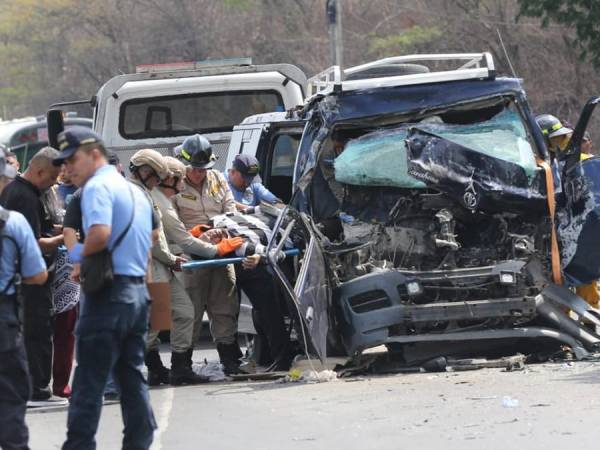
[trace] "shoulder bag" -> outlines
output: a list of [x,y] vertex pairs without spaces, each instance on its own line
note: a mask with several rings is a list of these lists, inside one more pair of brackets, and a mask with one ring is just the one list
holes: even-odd
[[135,210],[135,203],[133,193],[131,187],[128,182],[128,186],[132,202],[132,213],[129,222],[117,239],[112,249],[108,250],[108,246],[101,251],[88,256],[84,257],[81,266],[80,274],[81,288],[86,295],[95,295],[110,287],[114,280],[114,276],[112,254],[121,243],[131,226],[134,218]]

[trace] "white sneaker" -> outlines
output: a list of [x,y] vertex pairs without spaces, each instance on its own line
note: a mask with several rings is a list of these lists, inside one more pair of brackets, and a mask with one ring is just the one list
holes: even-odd
[[31,400],[27,402],[27,407],[29,408],[50,407],[54,407],[68,405],[68,399],[55,396],[53,396],[46,400]]

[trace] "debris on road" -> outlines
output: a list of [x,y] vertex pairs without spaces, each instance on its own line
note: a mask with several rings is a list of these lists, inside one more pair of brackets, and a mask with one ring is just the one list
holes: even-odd
[[226,378],[223,369],[222,365],[217,362],[209,362],[205,360],[203,364],[193,363],[192,369],[196,374],[208,377],[211,382],[220,381],[224,381]]
[[277,382],[286,383],[294,382],[301,383],[320,383],[325,382],[336,381],[338,377],[337,373],[331,370],[324,370],[319,372],[311,370],[309,370],[302,372],[297,369],[292,369],[285,377]]
[[504,396],[502,399],[502,406],[506,408],[515,408],[519,406],[519,400],[515,398],[513,398],[509,396]]

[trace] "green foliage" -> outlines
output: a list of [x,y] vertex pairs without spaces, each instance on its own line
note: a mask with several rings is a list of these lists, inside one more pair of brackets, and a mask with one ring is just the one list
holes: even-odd
[[552,23],[564,25],[575,29],[577,37],[577,45],[581,50],[582,57],[587,58],[593,63],[595,67],[600,67],[600,2],[596,0],[518,0],[520,7],[520,15],[524,16],[541,18],[543,27],[547,27]]
[[396,53],[401,54],[409,52],[413,50],[420,45],[429,43],[437,39],[442,35],[442,31],[437,27],[423,27],[415,25],[399,34],[390,34],[383,36],[370,36],[369,53],[382,54]]

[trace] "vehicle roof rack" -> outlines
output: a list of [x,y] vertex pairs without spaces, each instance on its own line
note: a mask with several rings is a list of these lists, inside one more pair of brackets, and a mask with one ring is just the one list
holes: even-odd
[[[489,52],[481,53],[429,54],[389,57],[342,70],[339,66],[333,66],[308,79],[308,99],[318,94],[324,95],[334,92],[348,91],[371,88],[421,84],[473,79],[495,79],[496,73],[493,58]],[[376,67],[398,64],[420,64],[440,61],[456,61],[461,64],[455,69],[402,75],[394,75],[372,78],[345,80],[345,76]]]

